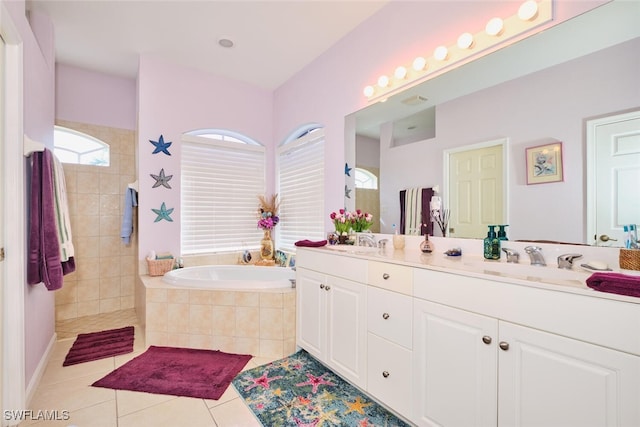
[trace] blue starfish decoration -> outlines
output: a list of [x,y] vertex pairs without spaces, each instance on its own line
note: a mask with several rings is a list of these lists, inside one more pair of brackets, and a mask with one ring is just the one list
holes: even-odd
[[170,216],[171,214],[174,210],[174,208],[167,209],[164,201],[161,205],[160,209],[152,209],[153,212],[157,215],[158,215],[154,222],[158,222],[164,219],[165,220],[169,222],[173,222],[173,220]]
[[352,190],[347,187],[347,185],[345,185],[345,197],[350,199],[350,194]]
[[350,173],[352,169],[353,168],[349,168],[347,163],[345,163],[345,175],[347,176],[351,176]]
[[156,180],[156,181],[152,187],[152,188],[156,188],[160,186],[170,189],[173,188],[169,185],[168,181],[172,180],[173,175],[165,175],[164,169],[162,168],[159,173],[158,175],[150,174],[151,177]]
[[168,150],[168,149],[172,144],[172,142],[167,142],[165,143],[163,135],[160,135],[159,140],[157,141],[149,140],[150,143],[154,145],[155,148],[152,154],[156,154],[162,152],[169,156],[171,155]]

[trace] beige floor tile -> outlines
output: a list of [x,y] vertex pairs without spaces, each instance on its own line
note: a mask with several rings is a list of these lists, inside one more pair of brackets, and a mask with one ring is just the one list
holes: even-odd
[[100,378],[113,370],[115,366],[113,357],[110,358],[63,367],[61,360],[49,362],[41,381],[39,385],[48,385],[63,382],[68,380],[92,375],[95,377],[94,381]]
[[[120,417],[118,418],[118,427],[140,427],[144,426],[163,427],[188,426],[191,427],[217,427],[203,399],[196,399],[179,397],[140,411]],[[219,426],[224,426],[224,424],[219,424]]]
[[262,427],[261,423],[256,419],[254,415],[245,404],[242,399],[234,399],[226,403],[214,407],[210,409],[216,422],[219,427]]
[[32,400],[30,407],[34,410],[50,410],[54,409],[75,410],[84,408],[115,399],[115,391],[111,389],[96,387],[89,385],[101,378],[101,375],[91,375],[85,376],[54,384],[40,386]]
[[140,411],[178,398],[177,396],[141,392],[137,392],[122,390],[116,390],[118,415],[120,417]]
[[59,424],[66,426],[89,427],[118,427],[118,422],[116,414],[116,405],[115,399],[100,404],[71,412],[69,421],[67,421],[63,424]]
[[218,400],[205,399],[206,405],[210,408],[226,403],[234,399],[239,398],[239,395],[233,386],[234,385],[230,385],[227,389],[223,394]]

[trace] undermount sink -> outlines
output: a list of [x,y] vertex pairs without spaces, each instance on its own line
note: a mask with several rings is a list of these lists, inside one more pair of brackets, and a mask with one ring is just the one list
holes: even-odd
[[584,284],[590,273],[580,269],[574,269],[570,270],[558,268],[554,266],[541,266],[519,263],[512,263],[485,261],[484,262],[481,261],[465,263],[466,266],[483,273],[520,278],[532,281],[551,282],[564,281],[575,282]]
[[373,247],[362,246],[350,245],[328,245],[324,247],[326,248],[335,251],[346,253],[355,254],[374,254],[379,252],[381,248]]

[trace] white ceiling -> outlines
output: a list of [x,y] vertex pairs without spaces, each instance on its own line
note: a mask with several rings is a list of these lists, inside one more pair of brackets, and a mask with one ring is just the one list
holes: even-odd
[[[136,77],[139,54],[147,54],[271,90],[278,87],[328,49],[340,39],[386,4],[389,0],[356,0],[346,1],[324,0],[258,1],[236,0],[153,0],[82,0],[27,0],[27,10],[39,10],[52,18],[55,34],[56,62],[125,77]],[[234,47],[227,49],[220,47],[217,42],[221,38],[228,38],[234,41]]]

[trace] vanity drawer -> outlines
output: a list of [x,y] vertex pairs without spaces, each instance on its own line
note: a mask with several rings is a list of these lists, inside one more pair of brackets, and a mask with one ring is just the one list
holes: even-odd
[[390,290],[408,295],[412,295],[413,291],[413,275],[412,268],[400,265],[378,262],[374,261],[370,261],[368,271],[368,282],[370,285]]
[[381,338],[374,334],[368,333],[367,387],[367,391],[403,416],[409,418],[411,413],[412,369],[412,352],[398,345]]
[[413,317],[412,313],[413,309],[412,298],[401,294],[373,287],[369,287],[367,297],[367,318],[368,330],[388,340],[396,343],[410,349],[412,348],[412,327]]

